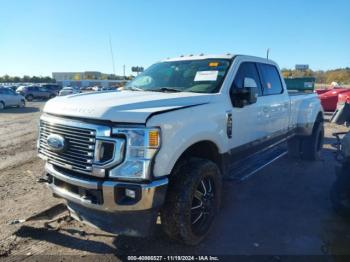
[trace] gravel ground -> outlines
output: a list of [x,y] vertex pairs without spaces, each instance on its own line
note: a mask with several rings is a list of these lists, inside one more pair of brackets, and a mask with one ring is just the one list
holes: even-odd
[[[70,219],[66,212],[60,213],[61,220],[46,224],[49,219],[16,223],[16,219],[25,219],[56,205],[56,209],[60,208],[61,200],[52,197],[48,189],[36,181],[42,174],[43,162],[36,157],[37,124],[44,102],[32,102],[24,109],[6,109],[0,113],[0,226],[0,258],[11,260],[34,258],[39,254],[52,255],[65,259],[64,255],[75,255],[75,258],[84,258],[99,254],[99,258],[109,260],[132,254],[147,255],[175,254],[252,255],[297,255],[350,254],[350,224],[333,214],[328,196],[330,186],[335,179],[332,143],[331,132],[342,129],[326,124],[326,143],[322,155],[322,160],[313,163],[291,160],[286,157],[282,158],[242,183],[225,182],[223,205],[212,231],[204,242],[195,247],[185,247],[168,240],[158,227],[154,235],[148,239],[115,236],[80,224]],[[55,208],[47,212],[47,218],[54,214]]]

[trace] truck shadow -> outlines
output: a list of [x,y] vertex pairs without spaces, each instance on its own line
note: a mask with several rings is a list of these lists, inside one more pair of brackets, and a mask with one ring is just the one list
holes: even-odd
[[[115,249],[106,244],[102,242],[97,241],[88,239],[83,239],[76,237],[72,235],[78,233],[78,231],[70,232],[71,235],[64,234],[59,231],[55,231],[44,228],[37,228],[29,226],[22,226],[19,230],[15,232],[16,236],[24,238],[28,238],[40,241],[44,241],[61,246],[69,248],[72,248],[93,253],[98,254],[114,253]],[[79,232],[84,232],[83,230]]]
[[[182,254],[194,254],[199,253],[198,247],[192,247],[184,246],[169,240],[165,234],[161,230],[160,225],[157,225],[155,232],[153,235],[147,238],[122,236],[118,236],[100,233],[87,233],[83,230],[71,228],[66,229],[54,230],[42,227],[40,228],[25,225],[15,232],[16,237],[27,238],[34,240],[41,241],[57,245],[61,247],[71,248],[96,254],[112,254],[121,259],[127,255],[167,254],[177,255]],[[100,237],[112,237],[112,246],[107,244],[102,240],[97,240]],[[94,237],[96,240],[89,239]]]

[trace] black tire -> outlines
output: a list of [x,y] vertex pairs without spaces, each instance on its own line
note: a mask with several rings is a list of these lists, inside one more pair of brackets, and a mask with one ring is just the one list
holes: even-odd
[[178,166],[172,174],[165,203],[161,211],[161,221],[164,231],[170,238],[189,245],[195,245],[202,241],[208,233],[213,223],[215,217],[219,209],[221,200],[222,180],[220,171],[215,163],[208,160],[197,158],[189,158],[191,159]]
[[311,136],[305,137],[301,140],[301,155],[302,159],[312,161],[320,159],[320,154],[323,147],[324,137],[324,129],[323,122],[316,122],[314,126],[313,131]]
[[5,108],[5,103],[1,101],[0,102],[0,110],[6,109]]
[[34,98],[34,96],[30,94],[31,95],[28,95],[25,97],[27,101],[32,101]]

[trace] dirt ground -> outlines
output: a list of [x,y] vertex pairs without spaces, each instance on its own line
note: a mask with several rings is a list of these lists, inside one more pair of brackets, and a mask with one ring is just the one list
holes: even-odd
[[[24,109],[5,109],[0,114],[0,259],[12,260],[36,258],[40,255],[54,255],[64,259],[66,255],[75,255],[74,258],[86,258],[98,254],[100,259],[110,260],[128,255],[197,254],[228,255],[299,255],[350,254],[350,224],[334,214],[329,198],[329,189],[335,178],[333,154],[334,150],[329,144],[335,142],[330,133],[340,129],[326,123],[326,143],[322,155],[322,160],[313,163],[291,160],[285,156],[242,183],[226,181],[224,187],[224,196],[222,209],[211,232],[206,240],[196,247],[185,247],[169,241],[158,227],[154,235],[147,239],[116,236],[82,225],[70,219],[65,212],[61,213],[59,221],[45,224],[51,216],[60,208],[63,201],[52,197],[45,185],[36,181],[42,176],[43,162],[36,157],[36,142],[38,121],[44,102],[32,102]],[[56,205],[56,207],[46,214],[47,219],[17,223]]]

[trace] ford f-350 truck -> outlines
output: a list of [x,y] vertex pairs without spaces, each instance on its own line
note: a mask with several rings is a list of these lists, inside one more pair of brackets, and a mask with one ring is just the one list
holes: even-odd
[[148,234],[159,217],[165,232],[172,238],[191,245],[199,243],[207,234],[219,209],[223,179],[235,172],[232,163],[286,141],[290,156],[311,160],[317,159],[323,144],[323,112],[319,100],[315,94],[288,94],[283,78],[276,63],[270,60],[250,56],[226,54],[214,55],[183,56],[158,62],[150,67],[126,85],[123,91],[115,92],[86,93],[54,98],[46,103],[41,117],[38,144],[38,155],[46,161],[45,170],[47,183],[54,195],[65,199],[73,217],[109,232],[138,236]]

